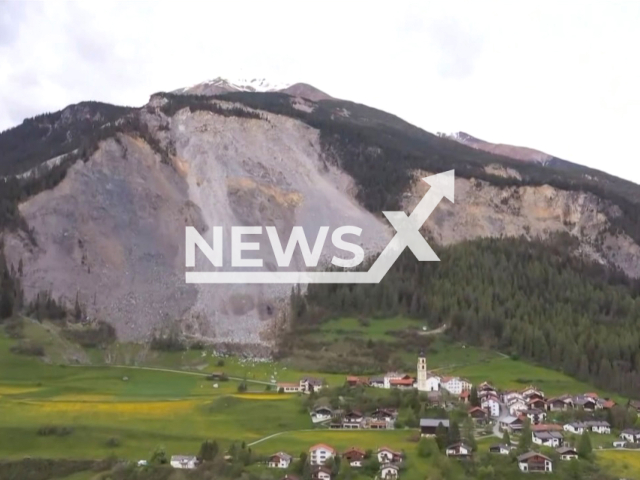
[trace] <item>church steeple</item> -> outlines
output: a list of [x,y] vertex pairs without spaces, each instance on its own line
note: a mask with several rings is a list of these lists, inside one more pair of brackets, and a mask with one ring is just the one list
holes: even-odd
[[421,350],[418,357],[417,366],[417,387],[419,391],[427,391],[427,365],[426,356],[423,349]]

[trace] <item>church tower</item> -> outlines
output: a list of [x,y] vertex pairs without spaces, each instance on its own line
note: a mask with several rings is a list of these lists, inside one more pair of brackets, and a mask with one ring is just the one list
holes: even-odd
[[422,350],[418,356],[417,369],[417,389],[420,391],[427,391],[427,367],[426,356]]

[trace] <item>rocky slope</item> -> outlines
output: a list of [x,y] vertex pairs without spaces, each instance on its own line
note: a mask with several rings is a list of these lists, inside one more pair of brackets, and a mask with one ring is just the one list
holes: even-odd
[[[294,225],[302,225],[312,243],[319,226],[357,225],[364,230],[360,238],[366,253],[373,255],[383,248],[393,233],[380,211],[403,208],[410,211],[428,187],[417,179],[427,173],[456,169],[456,204],[443,201],[424,227],[430,237],[444,244],[486,236],[514,236],[545,237],[555,232],[567,232],[580,239],[580,253],[640,278],[639,218],[640,186],[577,166],[567,169],[560,164],[517,161],[425,132],[387,113],[331,97],[309,85],[297,84],[284,90],[263,84],[229,86],[218,79],[170,94],[158,93],[141,109],[108,110],[111,115],[77,108],[79,117],[55,116],[47,119],[51,131],[62,132],[67,124],[69,141],[53,142],[36,127],[20,130],[22,140],[36,136],[43,148],[27,151],[29,169],[48,160],[46,151],[87,151],[87,156],[74,163],[58,185],[30,196],[18,206],[27,228],[4,228],[5,254],[14,265],[23,260],[23,285],[28,299],[44,289],[72,304],[77,294],[90,317],[105,319],[114,324],[121,339],[146,339],[160,325],[177,321],[185,333],[215,342],[272,345],[279,327],[286,322],[291,285],[186,285],[184,277],[184,226],[195,226],[210,242],[212,226],[274,225],[285,240]],[[265,234],[259,242],[266,269],[273,269],[276,262]],[[17,173],[21,149],[11,150],[11,170]],[[6,132],[0,135],[0,145],[18,145]],[[334,253],[327,242],[321,261],[325,265]],[[197,270],[211,269],[205,258],[197,257]],[[299,256],[294,256],[291,270],[305,268]],[[229,265],[230,250],[224,249],[225,265]],[[93,139],[80,145],[76,138]]]

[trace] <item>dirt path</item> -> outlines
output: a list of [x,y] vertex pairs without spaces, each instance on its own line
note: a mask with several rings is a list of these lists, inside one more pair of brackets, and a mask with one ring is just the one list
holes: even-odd
[[[82,368],[102,368],[106,367],[111,368],[121,368],[143,370],[147,370],[183,374],[188,375],[203,376],[205,377],[209,375],[208,373],[195,372],[183,370],[168,369],[166,368],[151,367],[111,364],[113,365],[68,365],[69,367]],[[241,377],[228,376],[229,380],[242,381],[246,381],[244,382],[264,385],[273,385],[272,383],[264,381],[241,378]]]

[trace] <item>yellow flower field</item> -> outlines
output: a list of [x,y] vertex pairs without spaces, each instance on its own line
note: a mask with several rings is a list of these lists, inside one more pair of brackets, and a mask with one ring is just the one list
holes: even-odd
[[92,413],[99,414],[103,413],[123,415],[132,415],[137,417],[144,416],[164,416],[172,414],[189,412],[199,405],[204,403],[199,400],[188,400],[166,401],[151,402],[95,401],[61,401],[60,400],[43,402],[31,401],[20,402],[35,409],[41,413]]

